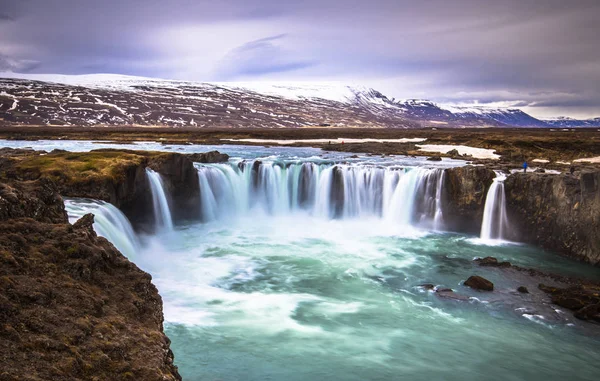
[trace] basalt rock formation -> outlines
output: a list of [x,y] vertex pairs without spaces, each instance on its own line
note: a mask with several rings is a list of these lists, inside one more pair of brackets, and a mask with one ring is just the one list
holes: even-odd
[[92,227],[94,215],[87,215],[73,225],[69,224],[58,189],[50,180],[21,181],[1,179],[0,187],[0,380],[181,380],[174,363],[169,340],[163,333],[162,301],[149,275],[130,262],[108,240],[97,236]]
[[556,175],[546,174],[513,174],[504,181],[509,218],[517,240],[534,244],[579,260],[585,261],[596,265],[600,264],[600,171],[583,172],[578,176],[567,174]]
[[479,234],[481,227],[487,193],[495,175],[493,171],[485,167],[473,166],[467,166],[448,169],[445,172],[442,201],[443,205],[444,215],[445,222],[447,226],[456,231],[474,234]]
[[[185,155],[174,153],[160,155],[151,159],[147,166],[160,174],[166,186],[172,202],[171,208],[175,219],[196,219],[200,218],[200,191],[198,175],[191,159]],[[150,192],[145,192],[146,195]]]
[[207,162],[219,162],[228,160],[228,156],[215,151],[204,154],[188,155],[173,153],[104,149],[79,153],[56,151],[48,153],[41,151],[4,149],[0,151],[1,177],[19,180],[50,179],[55,183],[60,194],[66,197],[87,198],[107,201],[119,208],[126,214],[135,227],[150,230],[153,218],[152,211],[146,206],[152,203],[150,188],[145,169],[150,168],[160,173],[170,198],[171,210],[175,219],[200,219],[200,190],[197,172],[192,161]]

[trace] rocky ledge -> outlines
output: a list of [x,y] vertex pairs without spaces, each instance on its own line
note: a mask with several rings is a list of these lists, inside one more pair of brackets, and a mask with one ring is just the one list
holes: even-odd
[[69,224],[58,189],[51,180],[20,181],[1,179],[0,187],[0,380],[182,380],[173,361],[169,340],[163,332],[162,301],[149,275],[128,260],[107,240],[96,235],[92,227],[93,215],[87,215],[73,225]]
[[[511,228],[506,238],[514,241],[530,243],[575,259],[596,265],[600,265],[600,170],[589,169],[574,174],[516,173],[509,175],[504,182],[507,213]],[[448,227],[452,230],[465,233],[479,234],[488,190],[495,176],[492,170],[483,166],[467,166],[445,170],[443,201],[444,216]]]
[[229,157],[216,151],[206,153],[189,155],[174,153],[105,149],[77,153],[57,150],[50,152],[27,150],[17,150],[5,148],[0,150],[0,177],[16,180],[27,180],[48,179],[55,183],[60,194],[65,197],[86,198],[107,201],[119,208],[126,214],[134,226],[143,229],[151,230],[153,225],[153,213],[147,206],[152,204],[150,187],[145,170],[149,168],[160,173],[171,200],[171,210],[175,219],[200,219],[200,191],[197,171],[192,162],[211,163],[228,161]]
[[574,175],[568,174],[555,175],[545,174],[527,174],[519,173],[509,176],[505,181],[505,189],[508,215],[513,228],[512,235],[515,240],[531,243],[579,260],[585,261],[596,265],[600,265],[600,171],[589,171]]

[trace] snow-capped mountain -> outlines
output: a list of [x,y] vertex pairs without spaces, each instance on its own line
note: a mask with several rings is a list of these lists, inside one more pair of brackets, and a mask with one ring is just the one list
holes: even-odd
[[259,127],[271,128],[320,126],[347,127],[410,128],[441,126],[448,127],[548,127],[547,123],[534,118],[518,109],[491,109],[483,107],[468,107],[442,106],[427,100],[394,100],[371,88],[333,83],[203,83],[100,74],[76,76],[58,75],[28,75],[0,73],[0,124],[39,125],[70,125],[83,126],[106,125],[134,125],[248,128]]
[[559,117],[557,118],[544,120],[544,122],[552,127],[564,128],[577,127],[600,127],[600,117],[596,118],[582,120],[578,120],[573,118],[567,117]]

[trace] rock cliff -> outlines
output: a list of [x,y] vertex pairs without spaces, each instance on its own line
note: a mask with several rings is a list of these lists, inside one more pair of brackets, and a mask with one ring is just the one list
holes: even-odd
[[545,174],[525,174],[519,173],[509,176],[505,181],[507,208],[515,239],[534,244],[579,260],[585,261],[596,265],[600,264],[600,171],[588,171],[575,176],[568,174],[555,175]]
[[0,154],[0,161],[3,177],[18,180],[50,179],[55,183],[61,195],[67,197],[87,198],[107,201],[119,208],[128,216],[133,225],[140,229],[152,231],[153,225],[153,212],[148,206],[152,204],[151,192],[145,169],[150,168],[161,174],[170,200],[172,213],[175,220],[200,218],[200,193],[198,177],[193,161],[210,163],[228,161],[228,156],[215,151],[203,154],[188,155],[173,153],[105,149],[79,153],[56,151],[48,153],[40,151],[1,149]]
[[169,340],[163,333],[162,301],[149,275],[130,262],[107,240],[96,235],[92,227],[94,215],[87,215],[71,226],[68,222],[63,203],[53,183],[45,179],[25,182],[2,179],[0,186],[0,380],[181,380],[174,364]]
[[444,212],[444,219],[447,226],[450,230],[473,234],[479,234],[484,211],[487,193],[495,175],[493,171],[485,167],[473,166],[452,168],[445,171],[442,200],[442,205]]

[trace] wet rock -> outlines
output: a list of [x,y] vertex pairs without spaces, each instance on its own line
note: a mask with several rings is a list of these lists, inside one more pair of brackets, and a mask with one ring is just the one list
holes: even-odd
[[444,212],[444,218],[446,226],[450,229],[466,233],[479,234],[481,227],[487,192],[495,177],[494,171],[485,167],[466,166],[444,170],[444,182],[442,190],[442,205]]
[[464,285],[477,290],[488,291],[493,291],[494,287],[493,283],[486,279],[480,276],[474,275],[470,277],[464,282]]
[[427,284],[422,284],[418,286],[426,290],[433,290],[435,289],[435,285],[434,284],[426,283]]
[[507,268],[512,266],[510,262],[505,261],[503,262],[499,262],[496,258],[492,257],[484,257],[486,258],[479,259],[475,259],[474,262],[478,264],[480,266]]
[[435,295],[441,298],[462,301],[467,301],[470,299],[466,296],[455,293],[452,289],[446,288],[437,289]]
[[524,286],[521,286],[517,288],[517,291],[520,293],[527,294],[529,293],[528,289]]
[[544,292],[550,295],[552,302],[557,305],[574,311],[574,317],[584,320],[591,320],[600,322],[600,285],[581,284],[565,288],[554,287],[541,284],[537,287]]
[[330,191],[330,203],[334,218],[340,218],[343,214],[345,198],[345,189],[343,171],[339,166],[334,166],[332,174],[332,179]]
[[442,161],[442,157],[440,156],[431,156],[433,157],[429,157],[425,160],[430,161]]
[[[160,174],[170,198],[172,215],[175,220],[179,220],[184,219],[188,220],[199,219],[201,214],[200,209],[200,189],[197,169],[194,167],[193,162],[188,156],[177,153],[168,153],[150,159],[147,166]],[[211,153],[205,153],[209,156],[215,152],[219,153],[215,151]]]
[[189,159],[194,162],[201,163],[221,163],[229,161],[229,155],[221,153],[218,151],[211,151],[204,153],[196,153],[187,155]]
[[456,157],[460,156],[460,154],[458,150],[456,149],[452,149],[452,150],[447,152],[447,155],[454,157]]
[[538,169],[534,170],[534,173],[544,173],[546,172],[545,169],[541,168],[536,168]]

